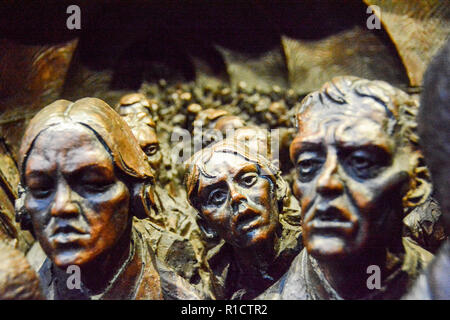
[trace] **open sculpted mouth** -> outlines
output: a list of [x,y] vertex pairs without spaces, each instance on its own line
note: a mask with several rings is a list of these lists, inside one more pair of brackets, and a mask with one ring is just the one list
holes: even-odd
[[336,232],[343,233],[349,235],[356,231],[357,225],[357,218],[347,210],[342,210],[334,206],[327,205],[323,206],[322,205],[318,205],[310,211],[310,214],[305,218],[305,223],[309,230],[328,232]]
[[249,231],[260,226],[261,215],[257,212],[249,208],[246,208],[246,209],[238,213],[233,220],[235,225],[238,230],[245,232]]

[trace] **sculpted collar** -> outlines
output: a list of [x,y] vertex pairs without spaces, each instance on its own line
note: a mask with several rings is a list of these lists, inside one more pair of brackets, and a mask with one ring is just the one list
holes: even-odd
[[[96,295],[91,295],[86,289],[74,290],[74,296],[66,296],[66,289],[64,295],[59,288],[65,286],[65,283],[58,283],[58,279],[53,265],[49,259],[47,258],[39,273],[41,277],[47,299],[86,299],[99,300],[103,299],[108,300],[161,299],[163,298],[161,287],[160,278],[157,270],[153,252],[148,250],[139,232],[133,226],[132,231],[132,242],[129,257],[119,269],[103,292]],[[65,282],[67,280],[61,279]]]

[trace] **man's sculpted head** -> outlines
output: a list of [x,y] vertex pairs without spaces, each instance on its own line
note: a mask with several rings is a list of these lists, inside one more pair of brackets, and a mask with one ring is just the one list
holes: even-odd
[[190,161],[186,181],[189,201],[199,213],[200,223],[204,229],[217,234],[227,242],[236,247],[250,247],[273,238],[278,225],[279,214],[281,210],[287,187],[281,177],[279,172],[270,161],[255,154],[248,153],[245,146],[225,140],[196,153]]
[[405,93],[381,81],[371,81],[354,77],[338,77],[327,83],[318,91],[307,96],[302,102],[297,111],[296,118],[298,132],[290,148],[290,155],[297,169],[297,175],[294,184],[294,194],[299,199],[302,210],[304,238],[305,246],[309,253],[320,259],[347,257],[360,253],[374,246],[388,246],[399,241],[401,222],[406,207],[417,205],[429,195],[429,185],[426,181],[427,173],[422,163],[422,156],[417,147],[417,137],[414,131],[416,124],[414,118],[418,104]]

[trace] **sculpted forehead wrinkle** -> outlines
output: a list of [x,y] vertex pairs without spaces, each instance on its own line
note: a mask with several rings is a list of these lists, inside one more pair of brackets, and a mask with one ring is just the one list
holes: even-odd
[[337,131],[336,138],[337,142],[342,145],[365,145],[374,144],[379,145],[387,149],[392,149],[394,141],[387,133],[383,125],[371,119],[365,118],[360,118],[353,121],[348,121],[342,124]]
[[212,175],[216,175],[212,171],[222,173],[235,171],[249,163],[246,159],[243,158],[239,155],[229,154],[231,153],[215,152],[209,160],[205,165],[205,170]]
[[299,115],[299,133],[304,134],[305,132],[309,135],[316,133],[320,135],[325,135],[327,128],[335,123],[342,123],[347,122],[351,124],[363,120],[376,123],[380,125],[382,130],[386,130],[388,126],[389,118],[383,106],[374,100],[369,98],[362,98],[350,104],[339,105],[335,105],[328,107],[314,105],[309,107]]
[[37,138],[29,155],[26,166],[27,172],[31,169],[54,168],[58,165],[63,166],[65,171],[71,172],[76,170],[82,166],[88,166],[98,164],[109,169],[113,169],[112,161],[110,156],[102,145],[93,134],[86,128],[77,124],[68,123],[66,124],[52,127],[42,132]]
[[28,159],[25,170],[25,175],[29,175],[33,173],[46,172],[51,172],[51,171],[56,169],[56,163],[50,162],[49,158],[45,155],[39,154],[33,154],[33,156]]
[[204,167],[206,172],[215,178],[209,178],[202,175],[199,180],[199,193],[204,188],[212,184],[234,177],[242,171],[251,167],[257,168],[254,163],[250,162],[238,155],[234,155],[229,153],[224,153],[218,152],[213,154]]
[[150,144],[155,144],[159,143],[158,139],[156,134],[152,128],[148,126],[140,126],[142,127],[138,127],[132,128],[132,131],[141,146],[144,146]]

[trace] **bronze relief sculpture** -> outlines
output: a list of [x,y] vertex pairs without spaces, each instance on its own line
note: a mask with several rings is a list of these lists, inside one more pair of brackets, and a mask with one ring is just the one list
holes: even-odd
[[[145,218],[150,210],[149,197],[154,178],[143,153],[127,125],[114,110],[101,100],[93,98],[85,98],[74,102],[59,100],[41,110],[31,121],[22,140],[20,155],[21,182],[24,187],[24,207],[20,217],[22,223],[33,231],[48,258],[39,272],[47,299],[155,299],[197,297],[186,282],[158,261],[147,240],[149,236],[135,226],[145,221],[132,218]],[[66,284],[66,268],[72,265],[79,266],[81,277],[81,290],[70,290]]]
[[208,108],[197,113],[196,117],[193,123],[193,134],[195,143],[204,147],[224,139],[227,131],[233,131],[237,129],[245,127],[246,124],[244,120],[236,116],[232,115],[227,111],[223,109],[218,109]]
[[[402,221],[406,206],[416,205],[428,197],[429,191],[426,184],[417,182],[421,179],[422,157],[416,143],[414,114],[418,104],[405,93],[381,81],[371,81],[354,77],[338,77],[327,83],[318,91],[310,94],[302,102],[296,114],[298,132],[290,148],[291,158],[297,168],[297,176],[293,188],[295,196],[299,199],[302,211],[304,249],[296,258],[289,270],[280,281],[267,291],[260,298],[273,299],[398,299],[404,294],[418,274],[430,260],[432,255],[401,235]],[[371,290],[367,284],[369,266],[377,266],[381,273],[381,289]]]
[[200,232],[194,218],[195,214],[193,209],[187,201],[184,190],[178,190],[171,192],[171,184],[163,185],[159,178],[165,174],[163,151],[160,145],[155,123],[150,114],[147,101],[141,94],[130,94],[123,97],[120,102],[119,112],[130,128],[139,145],[146,155],[146,161],[150,164],[155,180],[150,197],[153,210],[149,211],[146,219],[150,221],[152,225],[146,224],[147,229],[150,229],[152,246],[158,257],[185,278],[193,282],[199,282],[199,263],[202,259],[203,249]]
[[39,280],[38,276],[28,263],[23,253],[0,240],[0,300],[40,300],[44,298],[40,288]]
[[[81,31],[70,30],[66,4],[5,5],[0,25],[7,27],[0,37],[0,276],[0,299],[155,299],[164,298],[249,299],[259,296],[268,299],[396,299],[409,292],[407,298],[440,299],[449,298],[448,179],[447,63],[445,50],[426,76],[420,120],[415,119],[423,74],[432,56],[448,37],[450,5],[443,1],[396,1],[362,0],[343,4],[332,1],[284,3],[249,2],[238,9],[225,3],[192,4],[136,3],[98,3],[82,6]],[[80,267],[81,289],[71,290],[67,285],[69,267]],[[192,158],[187,171],[191,205],[183,183],[184,161],[202,148],[202,152]],[[369,271],[379,269],[381,288],[368,288]],[[43,293],[39,293],[37,279],[22,256],[9,247],[19,248],[42,281]],[[409,291],[411,283],[432,257],[422,248],[436,255]],[[123,119],[119,119],[101,100],[80,98],[93,96],[108,103]],[[416,124],[421,131],[420,142],[425,158],[420,154]],[[342,75],[387,81],[368,81]],[[317,90],[297,109],[304,97]],[[207,204],[214,193],[216,205]],[[41,110],[26,131],[30,119]],[[203,291],[199,293],[183,280]]]
[[198,212],[198,224],[213,244],[214,239],[220,243],[208,250],[207,259],[211,274],[210,285],[216,299],[252,299],[277,280],[288,267],[293,258],[301,250],[300,227],[288,226],[282,218],[288,186],[282,178],[280,172],[270,160],[256,153],[249,153],[243,144],[226,139],[196,153],[188,162],[186,181],[189,202]]

